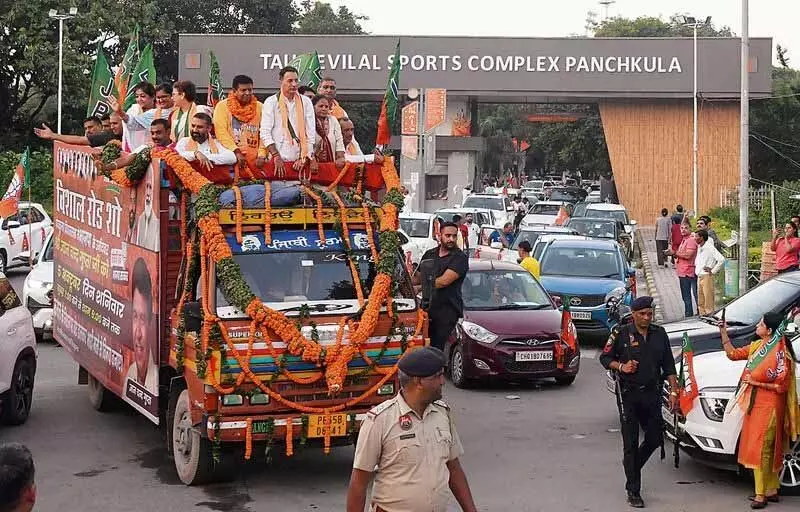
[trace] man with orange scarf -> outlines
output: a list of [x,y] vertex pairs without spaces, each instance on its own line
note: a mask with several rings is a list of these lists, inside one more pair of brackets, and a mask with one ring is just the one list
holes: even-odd
[[263,104],[260,131],[261,139],[274,163],[275,176],[279,178],[285,177],[284,161],[294,162],[293,169],[299,172],[314,160],[314,146],[316,139],[316,129],[314,108],[309,98],[298,94],[298,72],[294,67],[286,66],[279,71],[280,91],[266,100]]
[[224,166],[234,165],[237,160],[233,152],[221,145],[210,135],[212,120],[209,115],[201,112],[194,115],[191,121],[190,136],[180,139],[175,146],[175,150],[186,160],[197,166],[199,171],[210,180],[219,183],[229,182],[230,178],[229,171]]
[[336,95],[337,89],[335,80],[331,76],[326,76],[320,81],[319,88],[319,94],[326,97],[330,100],[330,115],[334,116],[337,120],[340,120],[348,117],[346,111],[341,106],[336,99]]
[[226,99],[219,102],[214,109],[213,121],[216,138],[221,145],[235,153],[239,169],[247,168],[251,177],[263,178],[260,172],[266,161],[267,151],[259,135],[262,112],[262,105],[253,94],[254,84],[252,79],[245,75],[238,75],[233,78],[231,94]]
[[785,320],[781,313],[772,312],[764,314],[756,329],[757,340],[744,347],[733,348],[725,324],[720,325],[722,344],[728,358],[732,360],[746,360],[747,364],[742,374],[735,398],[728,406],[727,415],[733,407],[739,406],[745,413],[739,443],[738,462],[745,467],[754,470],[755,492],[751,502],[751,509],[761,509],[766,507],[768,502],[779,502],[779,471],[783,463],[783,455],[790,442],[794,442],[800,434],[800,426],[797,393],[795,385],[796,357],[792,346],[784,336]]

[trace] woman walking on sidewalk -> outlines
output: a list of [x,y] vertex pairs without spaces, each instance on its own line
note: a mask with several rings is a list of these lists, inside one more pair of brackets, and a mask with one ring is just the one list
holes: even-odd
[[782,273],[792,271],[798,269],[798,252],[800,252],[800,239],[797,235],[798,228],[796,224],[790,221],[785,225],[784,232],[784,236],[781,237],[778,229],[773,230],[773,239],[771,244],[771,248],[775,253],[775,266],[778,273]]
[[751,508],[756,509],[766,508],[768,502],[779,502],[778,490],[780,486],[778,474],[783,462],[783,455],[789,444],[800,436],[800,415],[795,384],[796,358],[792,346],[778,328],[784,319],[783,314],[773,312],[765,314],[757,326],[756,333],[759,339],[744,347],[734,349],[724,324],[719,325],[723,348],[729,360],[747,360],[736,394],[735,403],[745,411],[739,445],[738,463],[754,471],[755,495],[752,499]]

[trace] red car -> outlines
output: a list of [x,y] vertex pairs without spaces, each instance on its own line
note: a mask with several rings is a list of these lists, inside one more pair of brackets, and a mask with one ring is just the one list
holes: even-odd
[[[580,363],[579,346],[573,350],[562,338],[561,327],[562,315],[552,298],[533,276],[517,264],[494,260],[471,260],[469,270],[463,284],[464,313],[446,347],[451,380],[457,387],[465,387],[474,381],[492,378],[506,381],[535,380],[553,377],[560,385],[570,385],[576,378]],[[563,363],[560,368],[557,362],[556,343],[563,349]],[[567,328],[577,340],[575,328],[570,320]]]

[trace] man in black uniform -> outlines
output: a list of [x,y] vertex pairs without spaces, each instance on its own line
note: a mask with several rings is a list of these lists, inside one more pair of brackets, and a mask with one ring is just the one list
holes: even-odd
[[429,316],[429,336],[431,346],[444,350],[448,338],[453,331],[458,320],[463,315],[463,303],[461,288],[468,269],[468,259],[465,253],[457,248],[458,226],[450,221],[442,224],[440,231],[440,246],[426,251],[420,261],[419,271],[414,275],[414,285],[423,285],[423,306],[429,301],[427,308]]
[[[661,396],[664,378],[668,379],[671,391],[670,404],[673,410],[677,403],[678,390],[675,365],[666,331],[662,327],[652,324],[653,309],[651,297],[643,296],[634,300],[632,306],[633,322],[614,330],[608,340],[600,357],[603,366],[616,372],[621,394],[622,410],[623,459],[628,503],[635,508],[644,508],[644,503],[640,495],[641,485],[641,469],[655,450],[663,444],[663,422],[661,414]],[[638,446],[640,424],[644,431],[644,441]]]

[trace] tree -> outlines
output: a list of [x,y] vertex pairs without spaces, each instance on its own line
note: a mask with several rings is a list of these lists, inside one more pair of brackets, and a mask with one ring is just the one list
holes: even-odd
[[[664,21],[660,17],[642,16],[634,19],[619,17],[608,18],[595,25],[594,33],[595,37],[693,37],[693,29],[683,25],[680,19],[681,14],[673,14],[668,21]],[[724,26],[719,29],[715,28],[713,24],[698,26],[698,37],[731,37],[732,33],[729,27]]]
[[354,13],[342,4],[335,13],[330,4],[317,1],[303,0],[302,7],[296,32],[300,34],[364,34],[360,22],[369,18]]

